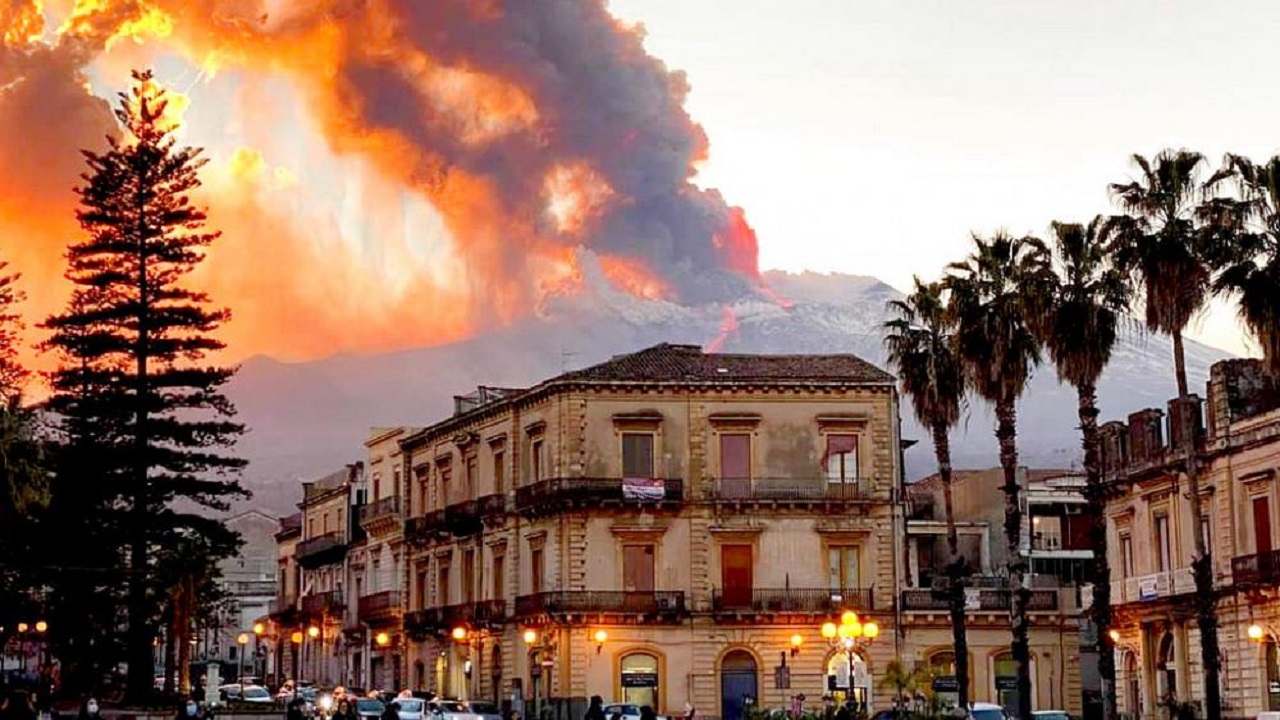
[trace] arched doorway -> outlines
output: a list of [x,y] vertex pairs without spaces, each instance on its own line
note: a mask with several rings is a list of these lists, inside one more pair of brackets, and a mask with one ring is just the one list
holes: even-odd
[[[935,652],[928,657],[927,665],[931,678],[949,678],[956,679],[957,674],[954,651],[949,650]],[[935,708],[929,708],[930,712],[945,711],[957,707],[959,703],[959,694],[958,689],[956,691],[936,690],[934,698]]]
[[[998,703],[1014,716],[1018,715],[1017,680],[1017,664],[1011,652],[1005,651],[991,657],[991,672],[993,687],[993,695]],[[1033,711],[1037,700],[1036,689],[1036,665],[1034,655],[1030,660],[1028,671],[1031,681],[1031,690],[1030,695]]]
[[721,716],[723,720],[745,720],[749,706],[755,703],[758,696],[758,687],[757,664],[753,655],[747,651],[739,649],[727,653],[721,660],[720,669],[721,701]]
[[502,702],[502,680],[503,676],[501,647],[496,643],[492,646],[490,670],[491,672],[491,690],[492,700],[495,705],[501,706]]
[[1166,632],[1159,641],[1156,657],[1156,688],[1157,698],[1162,699],[1172,697],[1176,698],[1178,694],[1178,683],[1176,663],[1175,641],[1172,633]]
[[657,710],[659,701],[659,671],[658,658],[649,653],[635,652],[622,656],[620,663],[620,683],[622,691],[622,701],[643,707],[647,705]]
[[832,695],[837,706],[851,700],[855,709],[865,712],[871,707],[872,680],[865,659],[856,652],[851,653],[842,650],[832,653],[828,658],[826,665],[827,687],[833,688]]

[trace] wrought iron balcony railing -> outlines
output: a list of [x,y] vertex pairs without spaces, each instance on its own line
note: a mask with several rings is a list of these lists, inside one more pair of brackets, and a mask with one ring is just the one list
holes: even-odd
[[483,527],[478,501],[472,498],[446,506],[444,513],[445,525],[450,533],[456,536],[463,536],[472,535],[480,531]]
[[535,514],[546,511],[553,512],[566,506],[643,505],[677,504],[683,500],[683,480],[671,478],[574,478],[553,478],[517,488],[515,495],[515,506],[520,513]]
[[341,590],[333,590],[303,595],[301,602],[301,610],[308,615],[336,614],[345,608],[345,599]]
[[400,595],[397,591],[383,591],[358,598],[358,617],[363,622],[374,622],[390,620],[401,614]]
[[834,482],[824,476],[803,478],[721,478],[716,481],[713,491],[714,499],[724,502],[816,503],[840,503],[866,499],[868,479],[859,479],[842,482]]
[[717,612],[736,613],[787,613],[828,614],[839,613],[844,610],[869,611],[874,609],[872,588],[847,588],[841,589],[815,588],[719,588],[713,591],[713,610]]
[[[927,589],[909,589],[902,592],[902,609],[908,612],[947,612],[950,607],[943,591]],[[978,604],[976,608],[970,604],[968,611],[1007,611],[1011,609],[1012,590],[1006,589],[979,589],[977,593]],[[1052,611],[1058,609],[1058,592],[1054,590],[1032,590],[1027,607],[1028,611]]]
[[1274,550],[1269,552],[1236,557],[1232,558],[1232,579],[1234,584],[1245,586],[1270,586],[1280,584],[1280,550]]
[[362,526],[366,526],[380,520],[396,517],[400,515],[400,496],[390,496],[361,507],[359,514],[359,521]]
[[406,614],[405,619],[406,628],[419,633],[447,633],[456,627],[463,626],[471,629],[490,628],[501,624],[507,617],[505,600],[487,600],[446,606],[426,608]]
[[516,599],[516,616],[607,614],[652,616],[669,615],[683,615],[686,610],[684,593],[679,591],[551,591],[521,596]]
[[302,541],[296,548],[295,556],[299,563],[306,564],[320,564],[328,560],[339,559],[346,553],[346,543],[342,532],[336,531]]
[[405,532],[405,540],[413,545],[423,545],[434,539],[447,535],[444,510],[435,510],[421,516],[410,518],[406,521]]

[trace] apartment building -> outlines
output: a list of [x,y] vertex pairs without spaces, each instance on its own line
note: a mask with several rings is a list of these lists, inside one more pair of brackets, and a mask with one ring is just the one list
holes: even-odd
[[[802,693],[813,707],[826,694],[851,695],[873,709],[893,702],[877,678],[902,648],[895,598],[903,549],[896,489],[901,485],[897,394],[892,376],[852,355],[768,356],[706,354],[695,346],[663,344],[521,389],[487,388],[456,398],[454,415],[402,438],[408,567],[405,660],[408,685],[449,695],[512,702],[535,714],[549,707],[562,716],[579,716],[590,694],[650,705],[660,714],[675,715],[689,701],[705,715],[740,720],[751,704],[780,708]],[[873,629],[844,644],[823,634],[823,623],[839,623],[844,610],[858,613],[860,629]]]
[[289,679],[297,679],[301,668],[300,649],[303,630],[298,606],[301,589],[301,570],[296,561],[296,551],[302,535],[302,514],[298,512],[278,519],[278,529],[274,537],[276,544],[276,598],[270,603],[266,637],[269,646],[270,665],[274,670],[269,679],[273,688]]
[[347,557],[348,594],[343,639],[347,662],[345,684],[357,688],[398,689],[403,687],[403,589],[405,558],[403,543],[402,491],[404,463],[401,456],[400,441],[412,428],[379,428],[372,431],[365,444],[367,455],[363,484],[356,492],[357,501],[352,510],[363,535],[352,542]]
[[[1164,716],[1171,702],[1203,702],[1200,636],[1193,607],[1194,583],[1190,568],[1196,532],[1204,534],[1212,557],[1221,650],[1224,717],[1255,717],[1260,711],[1280,709],[1280,675],[1276,651],[1280,627],[1280,545],[1273,519],[1280,502],[1276,476],[1280,461],[1280,408],[1275,380],[1266,376],[1256,360],[1229,360],[1213,365],[1207,387],[1207,411],[1194,395],[1188,403],[1170,401],[1167,414],[1160,409],[1146,409],[1130,414],[1126,421],[1103,424],[1103,462],[1113,493],[1107,508],[1117,668],[1119,710],[1137,719]],[[1202,517],[1192,516],[1185,473],[1187,453],[1182,449],[1192,437],[1200,471]]]
[[357,462],[315,481],[303,483],[303,499],[299,506],[301,513],[301,537],[295,549],[294,560],[300,569],[299,630],[289,633],[301,632],[299,677],[324,684],[345,682],[347,662],[343,632],[347,615],[346,577],[348,548],[363,539],[364,532],[357,520],[364,480],[364,463]]
[[[1083,677],[1095,678],[1096,658],[1082,651],[1081,587],[1091,555],[1085,536],[1091,521],[1084,511],[1084,476],[1076,471],[1018,468],[1018,480],[1026,509],[1019,551],[1027,558],[1033,591],[1029,607],[1034,709],[1061,709],[1080,716],[1084,699]],[[961,551],[971,574],[966,616],[970,674],[969,697],[976,702],[993,702],[1012,709],[1016,703],[1016,668],[1010,649],[1009,612],[1012,596],[1005,576],[1008,552],[1004,536],[1003,470],[999,468],[953,471],[953,507]],[[904,641],[903,662],[923,666],[940,679],[938,698],[944,706],[954,706],[959,694],[947,689],[946,678],[954,682],[954,652],[948,602],[940,590],[945,587],[945,569],[950,560],[941,477],[935,474],[908,486],[906,583],[901,593]]]

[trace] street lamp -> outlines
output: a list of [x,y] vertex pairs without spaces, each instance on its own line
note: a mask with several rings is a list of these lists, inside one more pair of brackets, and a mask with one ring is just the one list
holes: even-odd
[[254,636],[254,674],[259,675],[259,682],[265,682],[266,669],[264,660],[260,645],[261,639],[267,629],[262,622],[255,622],[252,628]]
[[605,630],[601,629],[594,632],[593,638],[596,643],[597,654],[601,654],[604,643],[608,640],[608,634]]
[[244,658],[249,640],[249,634],[241,632],[235,640],[240,647],[240,656],[238,664],[238,672],[240,681],[243,685],[244,679]]
[[292,645],[292,664],[291,669],[295,686],[302,680],[299,671],[299,651],[305,635],[299,630],[296,630],[291,633],[290,638]]
[[854,611],[844,611],[839,626],[832,622],[824,623],[821,628],[821,634],[830,647],[845,652],[848,671],[848,699],[854,699],[854,657],[868,647],[879,636],[879,624],[870,619],[862,620]]
[[463,642],[467,640],[468,634],[467,628],[463,626],[458,626],[453,628],[451,633],[452,639],[458,642]]
[[793,634],[790,639],[790,655],[794,658],[799,654],[804,641],[803,635],[797,634]]
[[374,641],[378,647],[387,647],[390,643],[390,637],[388,633],[384,632],[380,632],[375,635]]

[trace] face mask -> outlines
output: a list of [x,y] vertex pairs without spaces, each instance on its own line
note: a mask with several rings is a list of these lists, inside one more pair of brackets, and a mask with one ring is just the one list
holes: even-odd
[[94,701],[90,701],[87,705],[87,712],[90,714],[97,714],[99,709],[98,704]]
[[198,708],[195,703],[188,703],[186,706],[187,715],[194,717],[197,713]]

